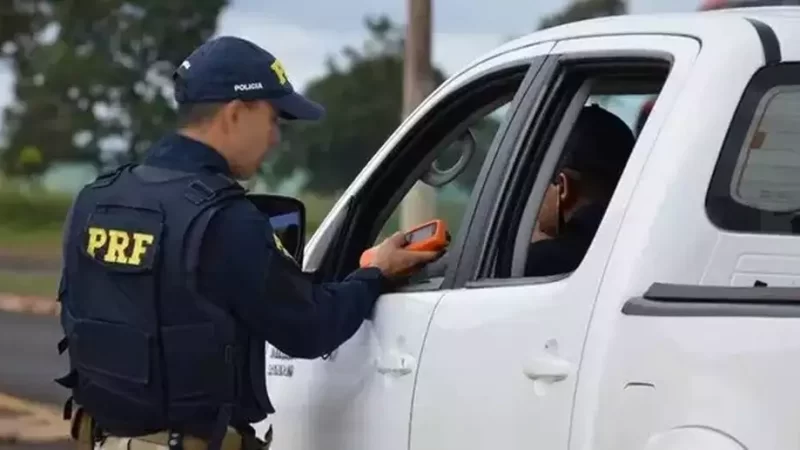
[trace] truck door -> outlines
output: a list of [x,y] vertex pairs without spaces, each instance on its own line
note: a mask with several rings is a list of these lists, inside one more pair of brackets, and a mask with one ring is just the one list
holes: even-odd
[[[308,245],[306,270],[314,272],[320,282],[339,280],[356,268],[362,251],[398,229],[399,203],[436,159],[446,168],[447,160],[467,146],[473,148],[472,157],[466,167],[456,178],[436,187],[421,185],[436,200],[438,217],[446,220],[454,240],[451,251],[464,245],[464,235],[475,201],[489,167],[497,156],[497,143],[494,136],[503,130],[541,66],[542,58],[554,44],[544,43],[496,55],[478,62],[446,82],[415,111],[386,143],[346,192]],[[271,422],[274,429],[274,445],[276,449],[407,450],[413,394],[425,336],[435,307],[442,295],[452,287],[455,272],[448,254],[401,289],[381,297],[373,314],[348,342],[326,358],[311,361],[291,359],[274,349],[268,349],[267,385],[277,412],[257,427],[261,432]]]
[[[465,236],[469,244],[455,250],[454,289],[445,292],[433,315],[418,370],[411,425],[411,450],[446,448],[567,449],[583,350],[595,300],[628,203],[658,130],[698,53],[700,43],[688,37],[652,35],[630,35],[571,39],[556,44],[522,101],[523,108],[514,115],[499,141],[501,145]],[[576,269],[546,277],[526,277],[526,267],[535,225],[545,191],[562,167],[564,145],[582,107],[594,103],[622,118],[633,131],[642,104],[657,99],[601,219],[588,249]]]

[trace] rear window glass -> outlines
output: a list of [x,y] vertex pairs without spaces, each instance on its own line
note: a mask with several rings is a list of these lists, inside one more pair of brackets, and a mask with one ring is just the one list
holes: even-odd
[[763,96],[756,109],[753,121],[750,126],[732,178],[731,197],[741,204],[762,210],[779,212],[800,209],[800,86],[779,86],[771,89]]
[[706,199],[706,207],[709,219],[718,227],[726,230],[749,233],[792,235],[800,235],[800,81],[800,63],[782,63],[761,68],[753,77],[747,87],[732,120],[712,177]]

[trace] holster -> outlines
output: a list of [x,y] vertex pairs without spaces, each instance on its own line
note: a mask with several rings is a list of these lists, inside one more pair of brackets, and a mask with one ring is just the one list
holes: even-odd
[[70,432],[72,439],[76,441],[76,450],[93,450],[95,441],[97,437],[94,420],[87,414],[85,412],[83,408],[79,407],[78,406],[72,415]]

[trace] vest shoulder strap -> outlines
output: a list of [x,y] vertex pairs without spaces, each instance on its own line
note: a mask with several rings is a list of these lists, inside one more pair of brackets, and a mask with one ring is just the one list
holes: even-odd
[[241,195],[245,194],[245,190],[241,185],[231,178],[221,173],[214,174],[199,174],[194,180],[190,182],[183,196],[192,203],[199,206],[214,200],[225,194]]
[[190,181],[183,194],[184,198],[196,206],[200,206],[217,199],[224,194],[243,194],[246,190],[231,177],[221,173],[194,173],[145,165],[141,165],[133,168],[133,173],[145,181],[158,183],[176,180],[183,178]]
[[89,183],[86,187],[91,188],[101,188],[106,187],[114,183],[122,172],[132,165],[129,164],[125,164],[120,166],[115,169],[106,171],[99,174],[94,181]]

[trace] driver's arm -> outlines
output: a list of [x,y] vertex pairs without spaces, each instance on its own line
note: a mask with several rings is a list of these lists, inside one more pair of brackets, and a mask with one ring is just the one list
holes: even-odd
[[352,336],[368,316],[386,284],[381,270],[374,268],[357,270],[341,283],[316,284],[290,259],[277,248],[272,238],[272,229],[268,220],[248,201],[233,204],[218,212],[210,224],[204,239],[201,257],[200,279],[202,292],[231,311],[250,333],[267,341],[289,356],[312,359],[331,352]]

